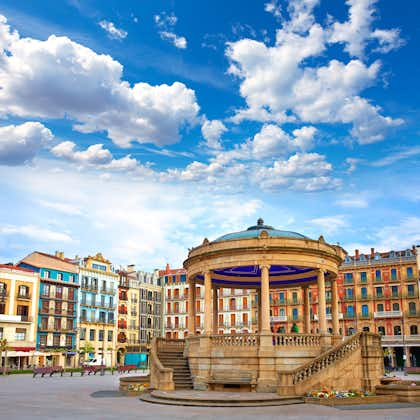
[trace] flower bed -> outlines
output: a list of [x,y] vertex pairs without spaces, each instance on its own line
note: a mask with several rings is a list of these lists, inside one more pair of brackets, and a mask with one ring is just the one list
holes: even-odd
[[148,391],[150,387],[150,376],[136,376],[124,377],[120,378],[120,391],[124,392],[128,396],[134,396],[139,395],[144,392]]
[[394,396],[376,395],[372,393],[365,391],[350,390],[346,391],[338,390],[330,390],[324,389],[320,391],[313,391],[307,394],[304,398],[305,403],[311,403],[331,406],[338,405],[355,405],[377,403],[385,403],[395,401]]

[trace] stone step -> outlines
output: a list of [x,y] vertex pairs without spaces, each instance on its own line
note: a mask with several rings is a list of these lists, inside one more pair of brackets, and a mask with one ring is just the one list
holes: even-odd
[[[221,407],[255,407],[276,406],[296,404],[300,404],[304,403],[303,399],[298,397],[290,397],[276,398],[264,400],[255,400],[247,399],[245,394],[242,399],[234,400],[229,400],[226,398],[222,398],[219,400],[213,398],[208,400],[204,395],[202,399],[195,397],[187,398],[189,397],[184,397],[176,398],[176,390],[171,398],[167,398],[157,395],[156,397],[155,392],[150,393],[145,393],[140,396],[141,400],[151,403],[170,405],[189,406]],[[190,391],[193,394],[197,391]]]

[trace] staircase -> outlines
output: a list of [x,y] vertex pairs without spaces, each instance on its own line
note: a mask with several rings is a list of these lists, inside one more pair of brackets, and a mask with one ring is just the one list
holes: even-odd
[[184,340],[177,340],[177,344],[173,344],[173,340],[167,341],[166,345],[163,339],[159,344],[157,355],[161,363],[164,367],[173,369],[173,380],[176,390],[183,389],[194,389],[189,366],[188,359],[183,356],[184,348]]

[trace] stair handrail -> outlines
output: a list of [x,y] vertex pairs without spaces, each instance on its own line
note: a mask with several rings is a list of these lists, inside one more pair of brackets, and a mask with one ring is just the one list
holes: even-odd
[[289,388],[292,390],[296,384],[305,380],[311,376],[321,371],[329,366],[334,362],[343,358],[344,356],[360,347],[362,335],[370,334],[365,332],[358,332],[341,343],[324,352],[312,360],[292,370],[284,371],[278,371],[279,385],[284,388]]
[[164,367],[160,360],[158,356],[158,337],[153,337],[150,350],[150,368],[151,384],[152,388],[154,388],[167,391],[175,389],[175,385],[173,379],[173,368]]

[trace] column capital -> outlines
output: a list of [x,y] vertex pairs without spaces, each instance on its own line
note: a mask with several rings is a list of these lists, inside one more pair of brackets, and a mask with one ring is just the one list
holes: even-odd
[[262,263],[260,264],[259,265],[260,269],[261,269],[265,268],[269,270],[271,267],[271,265],[267,263]]

